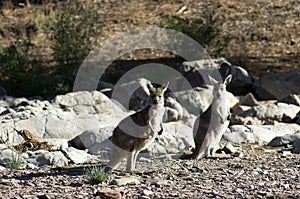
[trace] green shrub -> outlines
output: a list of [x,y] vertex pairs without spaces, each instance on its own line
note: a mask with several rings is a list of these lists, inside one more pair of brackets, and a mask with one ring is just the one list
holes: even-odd
[[88,2],[86,3],[79,2],[78,0],[71,0],[66,3],[66,9],[58,10],[50,24],[50,32],[49,37],[52,43],[51,48],[53,51],[53,56],[56,66],[56,75],[60,77],[57,83],[56,88],[59,93],[64,93],[72,89],[78,69],[85,58],[96,44],[96,40],[95,40],[100,32],[102,24],[99,21],[99,16],[96,7]]
[[104,167],[94,167],[96,166],[88,168],[85,172],[85,174],[89,183],[92,184],[99,184],[105,181],[107,175]]
[[41,31],[47,35],[51,45],[52,54],[48,54],[47,60],[44,60],[45,57],[41,56],[39,47],[35,46],[31,40],[34,36],[23,38],[18,38],[8,46],[0,48],[0,84],[8,91],[8,95],[19,97],[30,97],[35,96],[52,97],[58,94],[63,94],[72,90],[77,71],[81,63],[96,44],[96,40],[101,29],[102,24],[99,21],[98,8],[88,0],[84,2],[77,0],[70,0],[68,1],[56,4],[57,9],[48,15],[41,12],[37,12],[32,16],[38,28],[38,32]]
[[229,40],[226,38],[220,39],[221,28],[221,24],[220,20],[215,17],[214,13],[208,11],[204,12],[202,17],[197,19],[184,19],[177,17],[172,16],[167,18],[160,22],[159,26],[162,27],[172,29],[183,33],[190,37],[196,41],[212,54],[215,55],[220,55],[225,49]]
[[12,169],[17,169],[21,167],[22,163],[22,159],[20,155],[19,154],[15,155],[13,153],[11,159],[4,161],[5,168],[6,167]]
[[47,81],[44,79],[43,74],[44,70],[40,56],[35,56],[33,53],[36,47],[32,43],[30,39],[24,41],[18,40],[12,43],[6,48],[0,48],[0,85],[4,87],[8,92],[8,94],[14,96],[18,97],[22,96],[27,97],[34,95],[45,95]]

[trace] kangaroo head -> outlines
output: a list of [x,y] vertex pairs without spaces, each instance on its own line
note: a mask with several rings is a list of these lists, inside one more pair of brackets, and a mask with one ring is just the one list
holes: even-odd
[[224,81],[225,82],[219,82],[210,76],[209,77],[210,80],[213,85],[213,96],[217,98],[220,98],[226,95],[226,86],[230,83],[232,79],[232,75],[228,75]]
[[163,105],[164,103],[164,93],[167,89],[169,82],[160,87],[155,88],[150,82],[147,83],[147,87],[148,89],[150,94],[149,97],[149,104],[152,105]]

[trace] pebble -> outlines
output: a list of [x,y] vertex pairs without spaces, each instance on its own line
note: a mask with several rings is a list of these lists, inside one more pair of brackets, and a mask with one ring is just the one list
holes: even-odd
[[150,196],[154,194],[154,192],[149,190],[145,190],[147,189],[143,190],[143,195],[148,196]]
[[122,177],[124,178],[114,179],[112,182],[112,184],[115,184],[119,186],[127,185],[131,184],[129,185],[136,185],[140,184],[140,182],[137,178],[133,177]]
[[122,197],[121,193],[118,191],[110,189],[99,189],[101,190],[97,190],[95,194],[95,196],[100,196],[100,198],[118,199],[121,199]]

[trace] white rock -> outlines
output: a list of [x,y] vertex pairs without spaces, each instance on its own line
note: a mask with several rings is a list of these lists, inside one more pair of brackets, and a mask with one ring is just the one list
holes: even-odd
[[58,166],[67,166],[69,161],[61,151],[57,151],[51,152],[44,150],[39,150],[37,151],[31,152],[27,152],[29,157],[26,159],[27,165],[26,167],[32,167],[28,164],[31,164],[37,166],[51,165]]
[[62,151],[66,157],[72,161],[73,163],[77,164],[81,164],[93,159],[93,156],[89,154],[85,151],[76,149],[72,147],[67,147],[69,148],[62,149]]
[[237,115],[244,117],[255,117],[259,119],[264,121],[269,120],[273,120],[281,122],[289,122],[293,120],[297,115],[297,114],[300,110],[300,107],[292,104],[280,103],[266,103],[251,107],[251,108]]
[[164,123],[163,126],[164,130],[162,134],[163,135],[158,136],[154,143],[149,146],[147,150],[148,151],[153,154],[157,154],[176,153],[181,152],[194,144],[192,132],[192,128],[186,125],[181,122],[171,122],[167,123]]
[[46,138],[61,138],[70,139],[78,135],[87,129],[101,127],[99,126],[103,125],[98,119],[97,115],[87,114],[89,115],[77,115],[73,113],[69,113],[65,112],[60,115],[50,115],[46,118],[45,133],[43,137]]
[[10,160],[15,157],[17,157],[20,155],[11,149],[7,148],[7,146],[5,147],[4,148],[0,150],[0,160],[3,161]]
[[296,124],[292,124],[278,123],[280,124],[272,125],[236,125],[230,126],[228,131],[227,129],[225,133],[224,132],[223,138],[224,140],[236,143],[262,143],[269,142],[274,138],[277,136],[288,134],[293,134],[298,131],[300,130],[300,126]]
[[124,178],[114,179],[112,182],[112,183],[117,185],[120,186],[129,185],[127,184],[132,185],[136,185],[140,184],[140,183],[139,179],[138,179],[134,177],[122,177]]
[[[210,86],[206,86],[209,88],[198,87],[194,88],[194,89],[176,92],[174,93],[179,102],[183,108],[185,108],[188,112],[197,116],[201,113],[202,113],[208,108],[212,101],[212,87]],[[228,92],[227,93],[227,97],[229,101],[231,107],[235,106],[239,101],[232,93]]]
[[67,148],[68,146],[68,141],[69,141],[68,139],[56,138],[47,138],[42,140],[45,141],[57,148],[59,149],[62,148]]
[[198,115],[206,110],[210,104],[212,100],[212,92],[211,88],[208,89],[200,87],[196,87],[196,88],[189,90],[182,91],[176,92],[174,93],[176,97],[181,105],[183,107],[190,113],[196,115]]
[[77,136],[71,140],[69,142],[72,146],[78,149],[88,149],[88,151],[92,154],[97,154],[98,151],[102,150],[107,149],[107,139],[111,136],[113,131],[115,127],[113,126],[107,126],[97,129],[92,129],[84,131],[83,133]]

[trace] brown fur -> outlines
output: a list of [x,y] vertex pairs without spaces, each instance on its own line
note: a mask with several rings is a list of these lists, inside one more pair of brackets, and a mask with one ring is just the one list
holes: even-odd
[[[144,147],[145,140],[148,138],[143,138],[135,137],[125,132],[118,126],[113,130],[112,143],[115,145],[126,151],[131,152],[135,150],[139,150]],[[133,121],[135,121],[137,125],[145,127],[149,125],[149,122],[150,118],[148,113],[151,106],[147,106],[146,108],[130,116],[131,117]],[[139,117],[139,115],[143,115],[146,117]]]
[[[112,152],[110,160],[107,166],[113,169],[117,167],[122,160],[122,159],[127,157],[127,163],[126,170],[131,171],[135,169],[135,164],[137,156],[141,150],[146,148],[154,140],[157,135],[161,134],[162,130],[162,119],[164,111],[164,99],[163,95],[166,89],[167,89],[167,85],[158,88],[154,88],[151,83],[148,83],[147,87],[150,93],[149,98],[149,105],[143,109],[127,117],[120,122],[118,126],[114,129],[112,137]],[[132,124],[133,121],[136,124]]]

